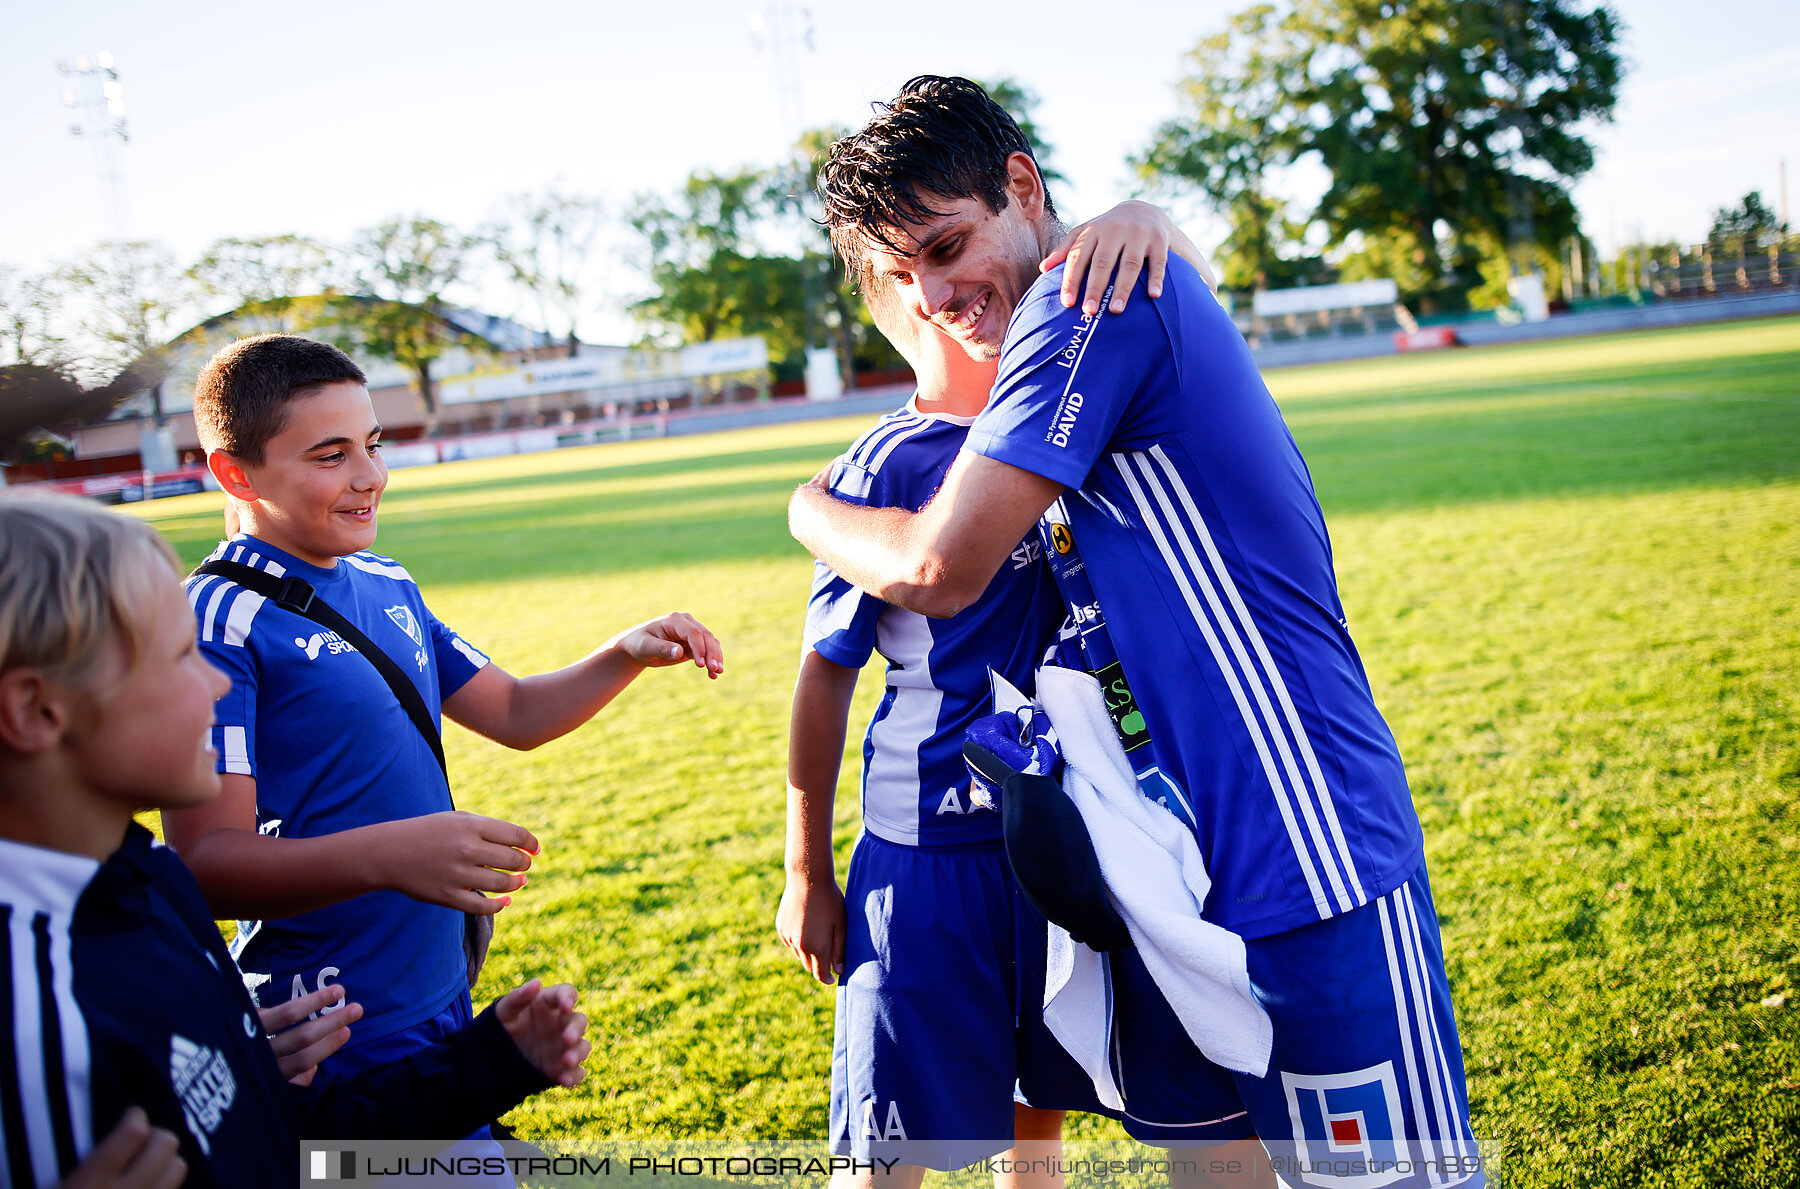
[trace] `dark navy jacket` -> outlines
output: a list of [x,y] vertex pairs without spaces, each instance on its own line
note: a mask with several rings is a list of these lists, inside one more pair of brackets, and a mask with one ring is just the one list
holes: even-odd
[[0,840],[0,1072],[0,1187],[49,1186],[68,1174],[135,1104],[180,1138],[190,1186],[297,1185],[302,1139],[448,1139],[469,1133],[549,1083],[520,1053],[491,1011],[441,1045],[318,1090],[290,1086],[281,1078],[270,1045],[196,883],[176,855],[135,824],[107,862]]

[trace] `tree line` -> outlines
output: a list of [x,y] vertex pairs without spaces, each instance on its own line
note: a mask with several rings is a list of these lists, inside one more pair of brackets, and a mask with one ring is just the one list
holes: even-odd
[[[1558,289],[1565,268],[1592,279],[1601,269],[1581,228],[1571,188],[1595,164],[1590,129],[1611,118],[1626,67],[1615,10],[1568,0],[1290,0],[1252,5],[1193,47],[1177,89],[1179,111],[1128,157],[1147,196],[1177,203],[1194,198],[1226,226],[1217,261],[1225,288],[1241,291],[1383,276],[1397,281],[1403,300],[1422,314],[1505,304],[1508,277],[1538,270]],[[511,293],[514,317],[572,345],[602,267],[621,260],[642,274],[643,294],[627,305],[646,343],[665,345],[760,333],[780,378],[800,374],[807,348],[832,347],[845,371],[896,367],[901,361],[872,326],[816,219],[815,164],[842,128],[809,131],[787,160],[730,172],[697,171],[672,192],[640,195],[622,210],[557,188],[511,198],[494,218],[468,231],[424,215],[395,216],[332,245],[299,234],[221,240],[185,267],[155,242],[110,243],[37,275],[0,265],[0,362],[70,386],[143,384],[159,347],[203,313],[249,310],[266,326],[341,334],[364,355],[405,365],[429,408],[435,406],[432,364],[450,345],[485,346],[443,317],[461,295]],[[1753,194],[1715,220],[1714,239],[1760,244],[1787,233]],[[1032,138],[1049,178],[1060,178],[1035,117],[1037,96],[1010,77],[987,84]],[[1667,245],[1636,245],[1605,267],[1626,281]],[[1295,171],[1310,168],[1327,180],[1315,197],[1294,197]],[[16,388],[0,376],[0,403],[17,406]]]

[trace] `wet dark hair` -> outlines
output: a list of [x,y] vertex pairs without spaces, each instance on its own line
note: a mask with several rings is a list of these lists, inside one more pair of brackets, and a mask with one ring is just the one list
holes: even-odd
[[267,334],[238,340],[216,353],[197,376],[193,412],[199,437],[206,451],[222,451],[255,465],[264,461],[265,446],[284,426],[288,403],[341,380],[366,385],[366,374],[342,351],[327,343],[291,335]]
[[[1015,151],[1035,158],[1031,145],[1013,118],[977,84],[963,77],[922,75],[907,81],[891,102],[875,104],[876,114],[861,130],[834,143],[820,171],[818,183],[828,228],[838,253],[853,273],[861,273],[858,235],[900,253],[889,232],[903,226],[919,226],[947,213],[930,205],[931,197],[953,201],[976,196],[995,214],[1007,204],[1008,159]],[[1046,215],[1056,216],[1047,190],[1044,197]]]

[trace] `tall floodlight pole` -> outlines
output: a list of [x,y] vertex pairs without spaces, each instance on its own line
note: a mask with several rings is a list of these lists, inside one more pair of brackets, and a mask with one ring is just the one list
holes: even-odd
[[[781,131],[795,176],[803,182],[807,174],[806,163],[798,157],[798,142],[805,127],[802,88],[802,55],[814,51],[812,12],[807,8],[775,0],[766,7],[748,14],[752,46],[768,55],[773,69]],[[840,396],[844,385],[843,366],[834,347],[815,347],[815,338],[830,342],[831,330],[828,319],[820,314],[819,279],[807,259],[802,243],[802,292],[805,314],[806,383],[808,395],[820,400]],[[806,194],[797,195],[802,203],[807,202]]]
[[126,236],[125,204],[120,150],[129,140],[122,86],[112,53],[103,49],[91,58],[84,53],[58,62],[57,71],[71,82],[60,91],[61,102],[76,116],[69,129],[71,136],[87,141],[92,147],[99,178],[107,238],[121,242]]
[[774,72],[781,133],[789,148],[796,142],[804,126],[800,54],[813,52],[813,24],[810,9],[787,4],[784,0],[775,0],[763,9],[751,12],[748,17],[752,44],[758,51],[769,55]]

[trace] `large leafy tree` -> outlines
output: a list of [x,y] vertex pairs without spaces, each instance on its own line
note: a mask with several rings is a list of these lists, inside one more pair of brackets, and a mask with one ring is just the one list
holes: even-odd
[[540,327],[565,339],[572,355],[577,345],[577,320],[581,312],[600,232],[606,224],[606,210],[598,198],[565,192],[553,185],[538,193],[520,193],[508,198],[504,215],[484,228],[481,235],[508,282],[536,307]]
[[1409,251],[1425,291],[1446,295],[1468,287],[1475,262],[1502,246],[1556,245],[1578,226],[1569,187],[1594,164],[1584,124],[1610,118],[1624,66],[1617,51],[1620,21],[1607,6],[1583,7],[1566,0],[1298,0],[1289,8],[1259,5],[1234,16],[1225,31],[1200,42],[1190,56],[1191,72],[1179,85],[1184,114],[1162,126],[1136,162],[1147,178],[1199,188],[1227,213],[1234,235],[1226,265],[1234,283],[1268,272],[1282,255],[1281,210],[1273,172],[1311,157],[1324,166],[1331,180],[1315,205],[1293,215],[1298,226],[1320,225],[1331,246],[1374,240]]
[[215,240],[185,274],[220,312],[236,311],[268,332],[300,333],[317,327],[341,280],[330,249],[318,241],[295,233],[270,236]]
[[1788,226],[1766,204],[1760,191],[1751,191],[1737,206],[1717,209],[1707,242],[1717,254],[1750,254],[1782,241],[1788,233]]
[[165,346],[178,328],[184,326],[193,313],[193,288],[167,248],[155,241],[107,241],[59,268],[54,281],[78,308],[87,341],[86,365],[96,378],[112,380],[128,372],[137,388],[151,392],[154,417],[162,421],[162,386],[167,370]]
[[62,302],[54,278],[50,275],[29,273],[14,266],[0,263],[0,365],[31,364],[60,368],[69,363],[69,344],[59,324],[58,315]]
[[438,412],[433,366],[451,347],[490,352],[493,344],[458,325],[452,318],[454,308],[445,296],[465,277],[476,243],[473,237],[435,219],[418,215],[390,218],[356,234],[348,248],[352,294],[333,299],[322,317],[324,328],[346,348],[397,363],[411,371],[430,425],[435,425]]
[[781,208],[787,179],[780,170],[747,169],[728,174],[696,171],[673,196],[642,196],[634,205],[628,221],[642,239],[652,294],[631,306],[652,337],[670,343],[707,341],[744,335],[763,335],[777,370],[798,374],[807,337],[804,263],[800,254],[770,250],[764,243]]

